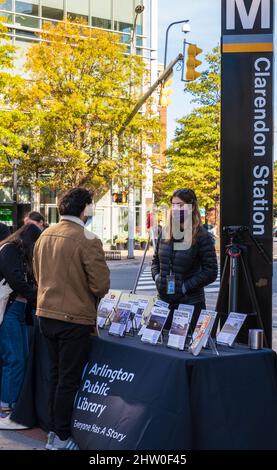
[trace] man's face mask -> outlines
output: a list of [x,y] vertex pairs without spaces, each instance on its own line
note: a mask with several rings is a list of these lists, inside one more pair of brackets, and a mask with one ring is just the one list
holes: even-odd
[[90,222],[92,221],[93,211],[93,204],[91,203],[86,206],[84,212],[84,217],[83,222],[84,220],[85,225],[88,224],[89,220]]
[[84,222],[85,226],[90,226],[92,222],[93,218],[92,216],[85,216],[84,218]]

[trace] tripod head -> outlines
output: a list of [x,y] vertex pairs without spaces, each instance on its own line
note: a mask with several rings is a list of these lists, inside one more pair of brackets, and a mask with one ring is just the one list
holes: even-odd
[[240,237],[243,233],[247,233],[249,237],[253,242],[257,249],[263,257],[267,263],[271,265],[272,263],[269,256],[267,254],[261,244],[252,234],[249,226],[237,226],[233,225],[235,226],[224,226],[223,228],[223,232],[225,232],[229,235],[231,240],[231,244],[235,242],[236,243],[240,242]]
[[229,235],[231,244],[240,242],[241,240],[241,235],[246,232],[248,232],[249,234],[250,228],[247,226],[232,225],[230,226],[224,226],[223,228],[223,232],[227,233]]
[[245,232],[249,232],[250,228],[247,226],[239,226],[233,225],[231,226],[224,226],[223,228],[223,232],[225,232],[232,236],[237,235],[240,233]]

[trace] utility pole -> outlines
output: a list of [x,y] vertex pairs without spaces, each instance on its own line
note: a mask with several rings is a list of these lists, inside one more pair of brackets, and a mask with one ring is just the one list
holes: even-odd
[[[128,186],[128,253],[127,258],[132,259],[134,258],[134,244],[135,222],[135,208],[134,185],[133,176],[134,164],[132,156],[130,159],[129,183]],[[140,14],[144,11],[144,5],[137,5],[135,9],[135,16],[133,25],[131,33],[130,44],[130,52],[131,56],[136,54],[136,31],[137,19]],[[132,93],[132,84],[129,92]],[[119,137],[123,133],[119,133]],[[132,75],[131,80],[132,82]]]

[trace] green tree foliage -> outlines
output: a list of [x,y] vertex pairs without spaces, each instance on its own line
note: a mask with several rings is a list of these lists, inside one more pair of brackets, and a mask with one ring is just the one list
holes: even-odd
[[25,114],[20,111],[12,102],[10,95],[10,90],[22,84],[22,79],[13,73],[13,62],[15,53],[15,49],[11,44],[6,34],[7,30],[1,21],[4,20],[0,18],[0,173],[2,176],[0,184],[2,184],[11,177],[12,168],[9,162],[15,158],[24,162],[26,157],[21,148],[23,140],[23,130],[26,128],[28,120]]
[[212,53],[206,55],[206,60],[208,64],[208,69],[204,71],[198,81],[192,82],[187,85],[185,91],[192,95],[192,101],[198,105],[191,113],[178,121],[178,126],[175,132],[175,137],[167,152],[169,169],[164,182],[164,195],[169,196],[177,187],[188,187],[194,189],[197,194],[200,206],[205,207],[207,209],[214,207],[219,196],[220,143],[220,59],[219,48],[214,48]]
[[[145,65],[141,57],[126,55],[126,46],[119,42],[119,36],[108,32],[88,28],[83,22],[62,22],[56,25],[49,23],[45,25],[41,36],[42,42],[32,45],[28,52],[26,60],[26,69],[30,79],[27,83],[14,87],[12,94],[15,106],[21,111],[26,113],[29,125],[26,135],[29,145],[28,158],[21,170],[22,177],[29,181],[31,174],[35,187],[46,186],[61,189],[76,185],[91,185],[102,193],[106,190],[110,178],[126,178],[126,172],[123,168],[125,163],[130,161],[130,152],[135,159],[134,176],[139,178],[144,167],[142,152],[139,151],[141,138],[151,142],[158,130],[156,119],[149,113],[137,115],[124,133],[119,148],[116,135],[141,93],[145,72]],[[133,139],[130,145],[130,134]]]

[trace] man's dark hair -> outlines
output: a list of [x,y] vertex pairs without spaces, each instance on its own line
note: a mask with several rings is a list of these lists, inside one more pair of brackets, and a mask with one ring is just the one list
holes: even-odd
[[61,216],[66,215],[79,217],[87,205],[92,203],[92,199],[93,195],[92,191],[82,188],[73,188],[62,195],[60,199],[58,204],[59,212]]

